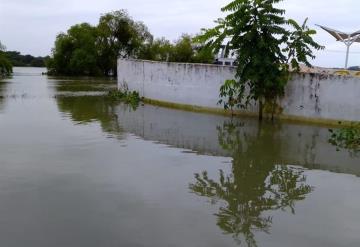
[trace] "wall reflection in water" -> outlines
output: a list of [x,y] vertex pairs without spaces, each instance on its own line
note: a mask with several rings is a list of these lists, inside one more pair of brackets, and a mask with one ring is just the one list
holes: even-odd
[[[270,233],[272,222],[271,211],[282,210],[295,214],[295,203],[304,199],[314,189],[306,183],[306,177],[303,173],[302,169],[279,164],[276,163],[276,158],[281,152],[281,146],[271,144],[273,140],[276,136],[273,130],[260,128],[254,137],[241,130],[243,126],[229,122],[218,127],[218,132],[219,142],[222,147],[230,152],[233,159],[230,173],[220,170],[218,179],[213,179],[209,177],[207,171],[204,171],[200,174],[195,174],[195,182],[190,184],[189,189],[194,193],[200,196],[209,198],[211,203],[219,205],[219,209],[216,215],[217,219],[217,224],[225,234],[231,234],[238,244],[245,246],[257,246],[255,236],[256,232],[261,231],[266,233]],[[258,150],[265,150],[270,155],[259,155]]]
[[352,174],[360,176],[360,159],[356,157],[351,157],[346,150],[338,152],[332,145],[328,143],[329,133],[327,128],[295,124],[271,124],[265,123],[260,126],[256,119],[231,119],[221,116],[195,113],[164,108],[148,105],[142,105],[135,112],[125,105],[107,101],[104,97],[92,96],[83,97],[56,97],[59,110],[78,124],[100,123],[104,132],[122,139],[128,134],[135,135],[143,139],[195,152],[202,155],[209,155],[231,157],[232,162],[229,170],[224,169],[215,174],[205,170],[201,170],[183,184],[189,187],[189,192],[207,199],[218,208],[215,215],[218,227],[226,234],[230,234],[240,246],[257,246],[257,241],[261,233],[270,233],[275,226],[272,222],[282,214],[289,215],[291,220],[291,215],[296,213],[296,205],[307,198],[312,192],[316,193],[319,189],[313,187],[307,180],[305,169],[315,169]]
[[[351,174],[360,176],[360,157],[352,157],[347,150],[341,150],[337,152],[335,147],[328,142],[330,136],[327,128],[316,126],[310,126],[298,124],[288,124],[284,123],[276,125],[266,123],[259,125],[258,121],[252,118],[234,119],[232,127],[228,122],[229,118],[216,115],[195,113],[164,108],[148,105],[143,105],[134,111],[127,105],[116,103],[100,96],[64,97],[58,96],[56,99],[59,110],[64,113],[77,123],[87,124],[91,122],[99,122],[104,132],[122,139],[127,132],[147,140],[189,150],[201,154],[230,157],[234,156],[228,146],[233,142],[239,143],[248,153],[266,160],[272,160],[274,164],[287,164],[304,167],[310,169],[318,169]],[[231,133],[219,139],[218,133],[226,131]],[[249,149],[248,147],[252,142],[256,143]],[[241,143],[236,138],[242,139]],[[232,138],[227,140],[224,138]]]

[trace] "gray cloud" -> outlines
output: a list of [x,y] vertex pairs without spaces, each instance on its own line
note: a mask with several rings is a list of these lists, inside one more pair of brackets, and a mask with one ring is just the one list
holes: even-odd
[[[92,0],[0,0],[0,40],[11,50],[17,50],[35,55],[45,55],[50,54],[55,37],[59,32],[66,31],[71,25],[82,22],[88,22],[92,24],[96,24],[101,13],[119,9],[127,9],[135,19],[143,21],[150,29],[153,34],[158,37],[164,36],[173,41],[183,33],[196,33],[203,27],[209,27],[213,26],[213,20],[223,15],[220,11],[220,7],[226,4],[230,0],[218,0],[214,1],[204,0],[154,0],[150,1],[138,0],[104,0],[100,1]],[[335,1],[315,0],[286,0],[280,5],[287,10],[287,16],[300,21],[308,17],[310,26],[318,30],[316,40],[327,47],[327,50],[319,52],[314,64],[322,66],[343,66],[345,54],[345,47],[340,43],[335,42],[332,37],[314,26],[315,23],[321,24],[346,31],[355,31],[360,29],[360,23],[358,27],[358,10],[360,6],[360,2],[356,0],[339,0]],[[352,49],[350,64],[355,65],[360,64],[360,44],[356,44]]]

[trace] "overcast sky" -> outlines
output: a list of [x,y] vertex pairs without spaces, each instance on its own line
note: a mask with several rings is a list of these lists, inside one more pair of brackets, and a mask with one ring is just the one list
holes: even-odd
[[[133,18],[144,22],[149,28],[155,37],[165,37],[171,40],[175,39],[183,33],[196,33],[203,27],[209,27],[213,26],[213,20],[221,16],[220,8],[231,0],[0,0],[0,41],[6,45],[8,50],[17,50],[25,54],[40,55],[50,55],[56,35],[60,32],[64,32],[71,26],[77,23],[86,22],[97,24],[100,14],[114,10],[127,9]],[[309,16],[309,23],[311,27],[317,29],[318,33],[314,39],[326,46],[326,50],[317,53],[317,59],[312,63],[320,66],[337,67],[344,67],[345,53],[345,45],[335,42],[333,38],[313,25],[317,23],[349,32],[360,30],[360,0],[286,0],[280,5],[287,10],[286,16],[301,21]],[[351,49],[350,65],[360,65],[360,44],[355,44]]]

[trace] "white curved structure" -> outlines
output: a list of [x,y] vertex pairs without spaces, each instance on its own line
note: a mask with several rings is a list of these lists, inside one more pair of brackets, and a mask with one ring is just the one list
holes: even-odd
[[354,43],[356,42],[360,43],[360,30],[356,32],[352,33],[347,33],[335,30],[324,26],[318,25],[316,26],[318,26],[326,31],[331,35],[336,38],[337,41],[340,41],[344,43],[347,47],[346,60],[345,65],[345,69],[349,68],[348,67],[348,63],[350,46]]

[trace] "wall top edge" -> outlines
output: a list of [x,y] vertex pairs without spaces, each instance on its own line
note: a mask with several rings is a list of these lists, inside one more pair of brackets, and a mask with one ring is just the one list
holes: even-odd
[[185,65],[200,66],[209,66],[213,67],[230,68],[235,69],[236,67],[237,66],[221,65],[214,64],[198,63],[192,63],[176,62],[172,62],[158,61],[150,60],[134,59],[128,58],[126,59],[122,58],[118,58],[118,61],[126,61],[139,62],[143,62],[161,64]]
[[[236,69],[236,66],[220,65],[215,64],[195,63],[173,62],[158,61],[150,60],[137,59],[127,58],[118,58],[118,61],[127,61],[143,63],[160,64],[174,65],[193,66],[221,68],[229,68],[233,70]],[[302,75],[317,76],[320,78],[318,79],[335,78],[354,79],[358,79],[360,82],[360,78],[359,76],[349,75],[343,75],[335,74],[330,71],[319,71],[313,70],[315,71],[308,71],[292,72],[293,74]]]

